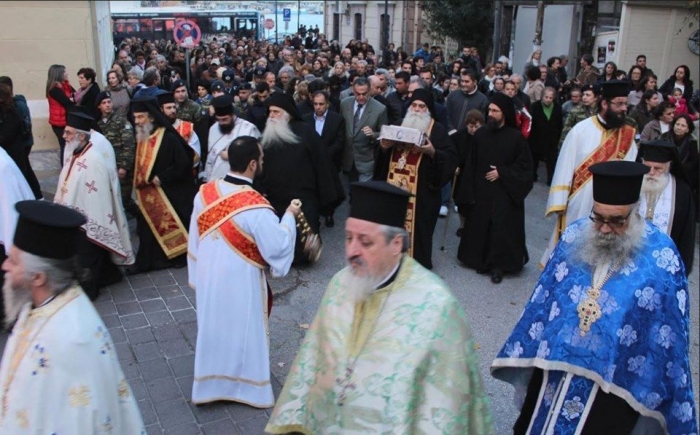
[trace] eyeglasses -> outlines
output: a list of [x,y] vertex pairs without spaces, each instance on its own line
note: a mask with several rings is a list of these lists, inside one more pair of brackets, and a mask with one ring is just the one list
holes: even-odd
[[624,217],[614,217],[610,219],[605,219],[603,218],[592,210],[590,216],[589,214],[589,219],[596,224],[601,226],[604,224],[606,224],[612,228],[614,227],[619,228],[625,225],[626,222],[632,213],[632,210]]

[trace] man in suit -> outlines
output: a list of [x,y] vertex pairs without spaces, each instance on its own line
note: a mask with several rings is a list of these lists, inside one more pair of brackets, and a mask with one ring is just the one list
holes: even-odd
[[[345,142],[345,121],[341,115],[330,110],[330,95],[325,91],[315,91],[312,96],[313,112],[304,115],[304,120],[312,126],[320,137],[321,146],[326,149],[333,164],[334,174],[338,174],[340,170],[343,154],[343,150]],[[333,210],[323,210],[320,212],[324,215],[326,227],[333,227],[334,223]]]
[[341,114],[345,121],[345,144],[342,162],[342,171],[348,175],[351,182],[358,181],[368,181],[372,179],[374,168],[374,156],[377,145],[377,139],[382,125],[388,124],[387,109],[380,103],[370,98],[369,93],[369,80],[358,76],[353,83],[353,97],[349,97],[341,101]]

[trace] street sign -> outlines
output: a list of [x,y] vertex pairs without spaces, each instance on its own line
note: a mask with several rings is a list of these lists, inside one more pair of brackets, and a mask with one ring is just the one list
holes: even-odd
[[283,19],[285,22],[289,22],[291,19],[291,9],[287,8],[284,8],[283,11]]
[[179,46],[188,49],[193,49],[199,44],[202,35],[199,26],[194,21],[188,20],[179,20],[176,24],[173,30],[173,36]]
[[275,23],[273,19],[269,19],[269,18],[264,21],[264,25],[265,29],[270,30],[275,28]]

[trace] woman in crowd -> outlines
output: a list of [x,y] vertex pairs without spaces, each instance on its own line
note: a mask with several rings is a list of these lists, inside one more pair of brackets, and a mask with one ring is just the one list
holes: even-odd
[[598,81],[603,82],[617,79],[616,78],[616,74],[618,69],[615,63],[609,60],[604,66],[603,70],[600,75]]
[[670,127],[669,131],[661,135],[661,139],[665,139],[673,142],[678,149],[680,160],[685,172],[686,176],[690,183],[695,197],[696,208],[698,204],[698,198],[700,170],[700,157],[698,151],[698,142],[693,136],[695,126],[688,114],[681,114],[674,117]]
[[687,103],[691,101],[693,94],[693,83],[690,77],[690,72],[688,66],[684,65],[680,65],[675,69],[674,74],[665,81],[659,90],[665,97],[672,96],[674,89],[681,89],[683,93],[683,97]]
[[526,75],[529,68],[532,66],[538,67],[541,63],[542,51],[538,49],[537,49],[532,52],[528,58],[524,67],[524,75]]
[[69,83],[67,72],[64,65],[53,65],[49,68],[46,89],[46,95],[49,105],[49,122],[58,140],[60,149],[59,156],[61,167],[63,164],[63,154],[65,146],[65,141],[63,138],[64,131],[66,124],[66,114],[68,109],[72,108],[75,104],[74,97],[75,90]]
[[667,101],[663,101],[653,110],[654,119],[648,122],[642,131],[640,138],[641,141],[649,141],[657,139],[663,134],[669,131],[675,115],[675,105]]
[[489,97],[494,95],[494,94],[503,92],[505,84],[505,79],[502,77],[498,76],[493,79],[492,85],[492,89],[488,94]]
[[649,74],[644,77],[640,83],[640,90],[631,90],[628,96],[628,108],[632,108],[636,106],[641,100],[644,93],[648,90],[654,91],[658,94],[659,102],[664,100],[663,96],[657,89],[657,76],[653,74]]
[[131,95],[129,91],[128,86],[124,81],[120,71],[108,71],[106,79],[107,83],[107,90],[110,91],[112,103],[113,111],[121,115],[128,116],[130,107]]
[[643,94],[641,101],[633,108],[629,115],[637,124],[637,132],[641,134],[647,124],[653,120],[653,110],[659,105],[661,101],[655,90],[646,90]]
[[490,63],[485,66],[484,71],[484,75],[482,79],[478,83],[478,90],[485,95],[489,95],[489,93],[493,88],[493,81],[495,78],[495,67]]
[[544,91],[544,84],[541,79],[541,72],[539,67],[535,66],[531,66],[526,70],[525,77],[527,82],[525,86],[524,92],[530,98],[531,104],[535,102],[540,100]]
[[80,69],[77,74],[79,87],[76,91],[74,98],[76,104],[82,107],[84,112],[97,120],[101,114],[95,105],[96,98],[100,91],[99,85],[95,82],[96,74],[92,68],[85,67]]
[[629,80],[631,90],[636,91],[641,90],[641,82],[643,78],[643,71],[641,67],[635,65],[629,70],[628,77],[628,82]]

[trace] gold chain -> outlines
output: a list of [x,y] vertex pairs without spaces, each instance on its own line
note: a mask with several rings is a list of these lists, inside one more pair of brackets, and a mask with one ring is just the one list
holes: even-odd
[[612,275],[618,269],[626,255],[621,255],[614,264],[608,271],[600,284],[596,286],[594,282],[594,275],[591,279],[591,287],[587,292],[587,297],[579,303],[577,310],[580,321],[579,324],[580,336],[584,336],[590,331],[591,327],[596,321],[602,317],[602,310],[597,301],[601,294],[601,289]]

